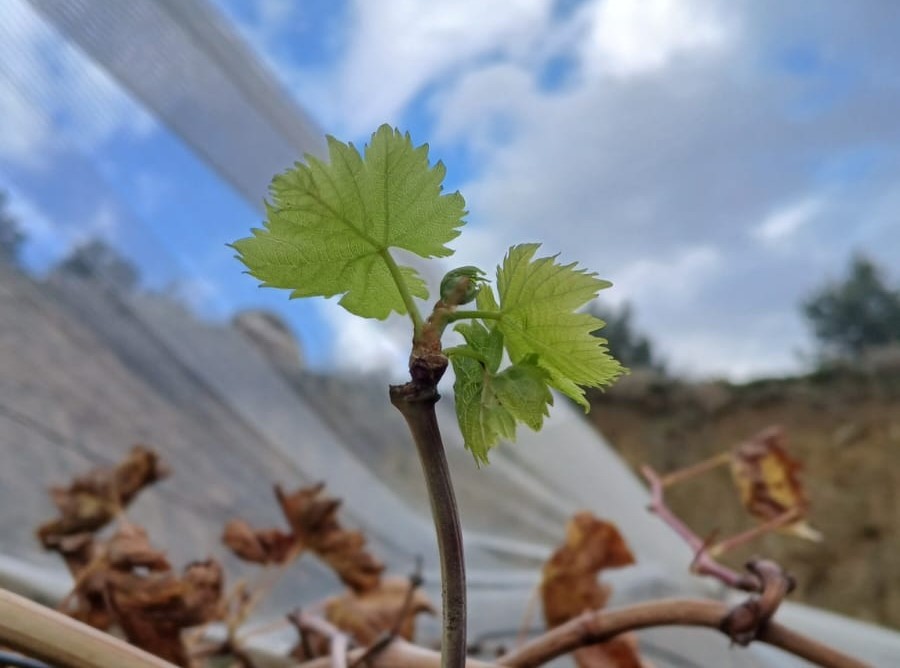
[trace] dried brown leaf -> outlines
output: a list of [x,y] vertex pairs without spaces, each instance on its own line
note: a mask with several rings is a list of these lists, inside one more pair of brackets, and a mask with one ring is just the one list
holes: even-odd
[[108,607],[107,587],[112,571],[126,572],[138,566],[152,570],[168,570],[170,566],[162,553],[152,548],[143,529],[129,524],[121,526],[107,541],[97,541],[93,533],[84,533],[51,537],[49,546],[63,556],[76,582],[72,591],[66,598],[60,609],[74,618],[102,630],[108,630],[115,620]]
[[313,486],[299,489],[291,493],[284,492],[280,486],[275,486],[275,493],[284,515],[291,527],[295,539],[314,552],[333,569],[340,579],[355,592],[363,592],[376,588],[379,584],[384,565],[366,550],[366,540],[362,533],[342,528],[337,518],[340,501],[324,495],[324,484],[320,483]]
[[365,592],[376,589],[379,585],[384,567],[381,562],[365,549],[366,540],[363,534],[357,531],[337,530],[326,534],[313,548],[316,552],[338,575],[346,585],[356,592]]
[[45,548],[52,549],[59,536],[96,531],[102,528],[130,503],[143,488],[165,477],[169,472],[156,453],[148,448],[140,445],[133,447],[125,459],[113,467],[100,467],[74,479],[68,487],[54,487],[49,491],[61,517],[39,526],[37,534]]
[[172,569],[164,554],[151,546],[144,529],[131,523],[123,523],[107,541],[97,542],[91,533],[57,537],[55,547],[71,562],[76,582],[74,589],[61,606],[62,611],[79,620],[106,631],[117,624],[130,642],[178,665],[187,665],[187,658],[181,640],[181,631],[186,628],[221,618],[225,612],[222,597],[224,574],[217,561],[196,562],[187,566],[180,578]]
[[188,658],[181,637],[183,629],[224,618],[222,599],[224,578],[221,566],[214,560],[190,564],[179,579],[171,570],[139,574],[132,572],[111,572],[107,583],[110,606],[128,641],[177,665],[188,666]]
[[106,557],[109,567],[113,569],[129,571],[133,569],[142,567],[152,571],[169,571],[171,567],[164,553],[151,546],[146,531],[141,527],[129,523],[121,526],[106,544]]
[[565,542],[544,565],[541,589],[544,612],[547,624],[552,627],[559,625],[585,611],[604,607],[609,595],[609,587],[597,581],[597,575],[602,569],[622,567],[634,563],[634,558],[617,528],[614,524],[598,519],[588,512],[579,512],[567,524]]
[[226,524],[222,538],[224,544],[243,560],[260,564],[282,564],[291,556],[299,552],[300,546],[292,534],[288,534],[276,529],[254,529],[246,521],[239,519],[232,519]]
[[[615,525],[595,517],[590,512],[579,512],[567,524],[565,541],[543,566],[541,595],[546,623],[551,628],[564,623],[586,611],[604,607],[610,595],[610,587],[598,581],[598,573],[604,569],[622,567],[634,563],[634,557]],[[583,668],[633,668],[641,665],[635,648],[631,648],[629,641],[618,639],[591,646],[575,653],[576,662]]]
[[105,557],[106,553],[105,546],[95,544],[93,533],[84,533],[60,538],[59,550],[63,555],[75,581],[75,586],[60,606],[61,611],[84,623],[102,630],[108,630],[113,624],[113,617],[107,605],[107,585],[109,566]]
[[225,614],[223,595],[224,587],[224,572],[220,563],[214,559],[208,559],[203,561],[196,561],[189,564],[185,567],[182,579],[186,587],[183,599],[184,605],[184,614],[182,618],[186,626],[192,626],[223,618]]
[[404,608],[411,586],[408,578],[395,576],[382,578],[378,587],[361,593],[349,591],[340,596],[331,598],[325,602],[324,617],[335,626],[348,634],[358,643],[366,647],[396,626],[400,637],[410,641],[414,640],[415,618],[420,613],[434,614],[434,608],[425,592],[418,588],[414,590],[408,606]]
[[312,486],[298,489],[291,493],[285,492],[279,484],[275,486],[275,494],[286,519],[297,539],[307,544],[311,544],[319,540],[324,535],[340,528],[337,518],[337,511],[341,504],[340,500],[324,496],[324,483],[318,483]]
[[94,534],[90,532],[66,535],[54,534],[48,535],[45,548],[58,553],[62,556],[71,574],[75,577],[92,561],[95,553]]
[[787,453],[787,436],[780,427],[774,426],[762,431],[753,437],[739,444],[731,453],[731,473],[744,507],[751,516],[763,522],[772,520],[789,512],[796,514],[797,520],[785,526],[779,530],[811,540],[819,540],[822,535],[805,522],[810,505],[799,475],[803,465]]

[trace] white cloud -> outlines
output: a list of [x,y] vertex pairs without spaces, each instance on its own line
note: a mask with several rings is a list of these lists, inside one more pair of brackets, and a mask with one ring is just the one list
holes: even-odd
[[334,364],[341,370],[362,373],[386,372],[403,377],[406,373],[410,348],[409,342],[411,326],[407,318],[394,315],[387,322],[361,318],[350,313],[337,304],[337,300],[321,300],[319,306],[320,313],[332,329],[334,336],[332,348],[335,352]]
[[[532,73],[521,65],[505,62],[474,70],[458,79],[457,84],[436,94],[429,104],[437,119],[432,141],[444,145],[457,141],[464,141],[469,148],[479,153],[495,147],[499,135],[512,136],[515,131],[515,123],[521,115],[521,105],[538,103]],[[503,90],[505,95],[497,95],[496,90]],[[443,114],[443,110],[453,110]]]
[[761,315],[753,328],[742,337],[724,336],[715,330],[705,331],[694,329],[683,331],[679,329],[677,335],[668,338],[662,348],[663,355],[673,362],[669,370],[678,375],[690,378],[725,378],[739,382],[761,377],[782,375],[799,369],[801,365],[795,350],[788,346],[772,345],[789,337],[794,341],[802,340],[802,336],[794,323],[780,315],[774,317]]
[[694,0],[607,0],[591,3],[586,9],[590,24],[588,36],[584,43],[582,52],[589,67],[614,76],[623,77],[653,73],[665,68],[673,58],[683,55],[713,49],[725,44],[728,30],[721,17],[714,12],[711,3]]
[[[543,241],[545,251],[585,265],[616,284],[603,298],[634,301],[636,318],[679,369],[741,377],[795,366],[794,350],[806,342],[797,302],[823,278],[823,272],[843,264],[848,249],[866,243],[885,258],[900,255],[900,227],[896,226],[896,174],[845,186],[823,185],[821,167],[862,147],[900,147],[895,88],[886,85],[888,55],[897,53],[897,40],[877,11],[826,2],[814,12],[787,4],[763,11],[757,3],[702,0],[585,0],[572,11],[554,14],[548,2],[519,0],[506,3],[394,0],[382,3],[355,1],[339,62],[312,88],[296,88],[302,102],[313,104],[330,131],[359,136],[383,121],[413,120],[421,127],[431,120],[432,157],[461,148],[476,167],[462,187],[473,222],[458,241],[454,264],[476,264],[491,272],[511,243]],[[372,346],[388,365],[405,364],[406,334],[397,346],[379,340],[380,322],[353,324],[336,306],[333,321],[353,345]],[[779,59],[799,42],[824,51],[841,75],[837,83],[793,72]],[[815,224],[816,244],[792,255],[771,252],[805,238]],[[552,64],[565,70],[565,86],[547,86]],[[900,163],[895,148],[888,148],[890,169]],[[421,101],[433,118],[411,115],[423,109]],[[797,114],[812,104],[815,113]]]
[[549,22],[552,3],[548,0],[508,0],[486,3],[481,0],[386,0],[379,2],[358,0],[353,5],[351,34],[345,57],[340,65],[336,80],[329,82],[335,92],[332,113],[351,135],[358,135],[385,121],[397,121],[408,103],[427,86],[452,75],[486,57],[522,57]]
[[757,226],[751,230],[751,235],[760,242],[770,247],[778,247],[789,241],[799,230],[812,222],[823,210],[825,203],[822,197],[812,196],[775,210],[770,214]]
[[[616,284],[600,298],[610,302],[632,301],[638,326],[645,328],[674,366],[697,374],[718,374],[741,378],[798,367],[795,351],[810,344],[796,304],[823,279],[824,269],[844,264],[844,256],[862,235],[860,220],[888,221],[883,212],[874,217],[832,201],[833,184],[817,188],[815,169],[845,147],[881,143],[900,133],[898,122],[881,116],[883,90],[873,83],[870,104],[854,108],[867,123],[843,110],[799,127],[792,113],[796,88],[782,88],[774,74],[760,69],[771,49],[746,4],[722,19],[699,2],[622,4],[609,0],[584,6],[578,20],[618,11],[623,34],[597,51],[597,32],[573,31],[572,49],[595,58],[569,87],[547,91],[528,84],[537,75],[532,63],[504,61],[468,70],[443,91],[436,105],[438,136],[462,141],[479,156],[478,171],[463,188],[475,225],[459,239],[460,260],[492,269],[509,244],[521,241],[543,241],[546,253],[561,251],[564,261],[576,259]],[[816,243],[800,256],[769,252],[806,234],[815,221]],[[515,132],[498,140],[489,127],[495,118],[507,118]],[[856,196],[867,209],[880,200],[851,190],[840,191],[842,202]],[[888,235],[883,224],[877,227],[879,237],[899,253],[897,227]],[[646,43],[647,53],[632,52],[628,44]]]
[[626,261],[616,275],[614,282],[615,289],[607,293],[614,302],[633,300],[649,306],[655,305],[668,308],[692,302],[703,288],[715,279],[722,272],[725,262],[719,250],[708,245],[673,251],[662,256],[641,258],[630,262]]
[[63,144],[88,153],[120,131],[144,136],[156,127],[153,118],[126,95],[115,81],[81,52],[66,42],[23,0],[10,0],[3,5],[3,19],[0,23],[0,111],[5,129],[0,135],[0,157],[26,167],[37,167],[51,159],[53,150]]

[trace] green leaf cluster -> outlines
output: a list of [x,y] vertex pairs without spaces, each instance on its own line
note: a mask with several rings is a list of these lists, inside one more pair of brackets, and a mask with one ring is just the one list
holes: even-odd
[[[477,320],[455,326],[467,344],[448,350],[456,376],[455,388],[458,420],[467,446],[478,462],[487,462],[488,451],[501,440],[514,440],[516,424],[522,422],[534,430],[539,430],[553,400],[550,388],[555,388],[588,409],[584,387],[603,387],[614,381],[625,369],[608,353],[604,340],[591,334],[604,325],[597,317],[576,311],[597,296],[598,291],[612,285],[572,263],[565,266],[556,262],[556,256],[533,258],[540,244],[525,244],[512,247],[497,271],[498,302],[489,286],[482,287],[477,298]],[[500,370],[504,349],[511,364]]]
[[414,147],[410,137],[384,124],[374,134],[361,155],[355,146],[328,137],[329,163],[307,155],[305,164],[299,163],[272,181],[264,229],[253,229],[253,235],[232,244],[251,275],[259,279],[264,287],[290,288],[292,298],[342,295],[339,303],[350,312],[365,317],[385,319],[391,312],[417,314],[412,297],[428,298],[425,283],[414,268],[397,264],[388,249],[401,248],[425,258],[450,256],[453,251],[445,245],[458,236],[466,212],[463,198],[458,192],[443,195],[444,164],[429,165],[427,145]]
[[[468,320],[456,326],[466,344],[446,351],[454,367],[457,413],[466,444],[479,463],[487,463],[489,450],[501,440],[514,440],[519,422],[538,431],[553,402],[553,387],[588,409],[583,388],[605,386],[624,371],[620,364],[608,354],[605,340],[592,335],[604,322],[578,310],[611,284],[572,264],[558,264],[555,256],[534,258],[539,244],[513,246],[496,272],[496,296],[478,267],[464,266],[449,272],[442,282],[440,308],[424,323],[413,298],[428,298],[425,283],[414,268],[397,264],[390,251],[399,248],[426,258],[450,256],[453,251],[445,245],[457,237],[467,211],[460,193],[443,194],[443,164],[430,165],[427,145],[414,147],[409,136],[383,124],[361,154],[354,145],[328,137],[329,161],[325,162],[311,156],[273,179],[264,227],[233,243],[240,259],[263,286],[290,289],[292,298],[341,295],[340,304],[355,315],[383,319],[392,312],[411,315],[416,343],[453,321]],[[455,307],[475,299],[477,310],[461,311]]]

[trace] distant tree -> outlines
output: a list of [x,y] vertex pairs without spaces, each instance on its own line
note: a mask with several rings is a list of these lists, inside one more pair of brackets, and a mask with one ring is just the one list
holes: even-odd
[[103,240],[95,238],[75,247],[55,268],[56,272],[84,278],[98,279],[113,285],[120,290],[129,291],[136,287],[139,280],[139,272],[133,263],[124,257],[114,248]]
[[802,310],[809,321],[825,356],[835,355],[855,358],[868,349],[900,342],[900,292],[886,284],[882,270],[866,257],[860,255],[853,258],[847,278],[827,285],[802,303]]
[[633,314],[631,304],[627,302],[617,309],[601,305],[595,301],[589,308],[589,312],[605,322],[606,326],[593,332],[595,336],[607,339],[610,353],[626,366],[633,369],[647,368],[664,371],[664,364],[655,353],[651,342],[647,336],[635,330],[632,321]]
[[0,259],[17,262],[22,245],[25,240],[25,235],[21,228],[18,220],[8,211],[7,204],[7,196],[5,192],[0,191]]

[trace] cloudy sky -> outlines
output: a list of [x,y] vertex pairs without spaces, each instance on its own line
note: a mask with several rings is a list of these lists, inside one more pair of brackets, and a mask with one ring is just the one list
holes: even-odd
[[[448,187],[461,189],[470,211],[468,228],[458,242],[454,263],[494,267],[510,244],[537,240],[566,260],[578,260],[615,284],[602,298],[608,303],[632,302],[638,326],[648,332],[673,370],[700,376],[750,377],[796,370],[812,345],[797,304],[816,287],[841,275],[854,251],[869,254],[900,282],[900,6],[884,1],[644,0],[312,0],[214,0],[221,11],[322,128],[340,138],[362,143],[382,121],[408,130],[448,166]],[[403,359],[403,348],[383,336],[381,323],[353,321],[330,302],[290,303],[276,291],[257,291],[222,246],[259,222],[257,212],[197,162],[170,132],[119,89],[109,77],[40,22],[22,0],[3,3],[0,34],[0,182],[33,238],[27,260],[38,268],[90,233],[121,243],[161,283],[178,276],[177,289],[211,317],[224,317],[233,309],[259,302],[281,311],[297,326],[312,365],[326,367],[339,359],[334,346],[366,346],[378,364]],[[104,184],[103,195],[86,202],[79,179]]]

